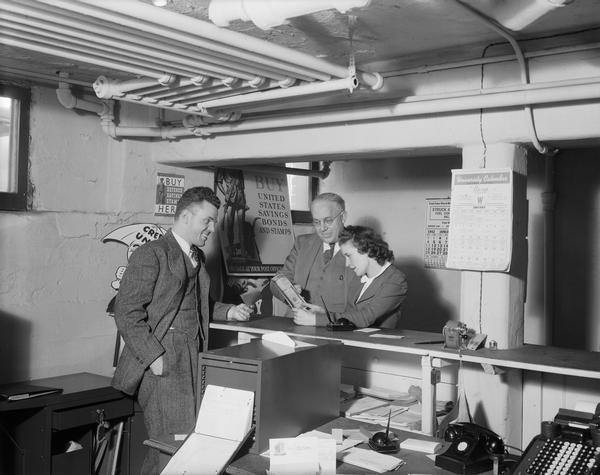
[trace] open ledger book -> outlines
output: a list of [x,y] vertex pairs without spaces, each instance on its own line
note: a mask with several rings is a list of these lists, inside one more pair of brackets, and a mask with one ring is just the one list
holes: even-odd
[[254,395],[252,391],[241,390],[211,385],[207,385],[201,404],[194,432],[189,435],[161,473],[163,475],[218,474],[225,470],[231,460],[247,438],[251,429],[254,400]]

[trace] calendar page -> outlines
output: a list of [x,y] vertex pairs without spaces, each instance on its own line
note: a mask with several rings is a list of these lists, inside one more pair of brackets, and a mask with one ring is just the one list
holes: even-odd
[[448,232],[450,220],[450,198],[427,198],[427,211],[424,244],[424,263],[426,268],[445,268],[446,264],[448,249]]
[[513,171],[509,169],[480,169],[478,170],[452,170],[452,183],[447,267],[466,270],[489,271],[509,271],[512,252],[513,191]]

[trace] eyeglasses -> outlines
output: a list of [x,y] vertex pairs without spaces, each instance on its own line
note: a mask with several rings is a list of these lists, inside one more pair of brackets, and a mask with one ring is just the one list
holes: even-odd
[[341,210],[338,214],[332,217],[328,217],[323,219],[324,220],[313,219],[312,223],[314,227],[318,228],[322,225],[323,225],[328,228],[334,223],[335,219],[337,219],[344,211],[345,210]]

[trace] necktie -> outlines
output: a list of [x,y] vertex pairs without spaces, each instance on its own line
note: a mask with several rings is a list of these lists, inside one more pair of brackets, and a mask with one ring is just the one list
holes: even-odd
[[193,244],[190,248],[189,255],[194,265],[198,264],[200,260],[200,251],[198,247],[194,245]]
[[331,259],[332,258],[335,245],[335,243],[330,243],[329,245],[329,249],[328,249],[323,252],[323,257],[325,265],[326,264],[328,264]]

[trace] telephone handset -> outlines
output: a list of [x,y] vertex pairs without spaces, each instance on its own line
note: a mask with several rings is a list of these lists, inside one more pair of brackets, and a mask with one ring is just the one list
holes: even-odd
[[445,433],[445,440],[451,442],[447,450],[435,458],[435,465],[455,473],[468,474],[475,474],[484,472],[493,469],[493,456],[502,456],[505,452],[504,443],[498,435],[488,429],[472,423],[457,423],[449,425]]

